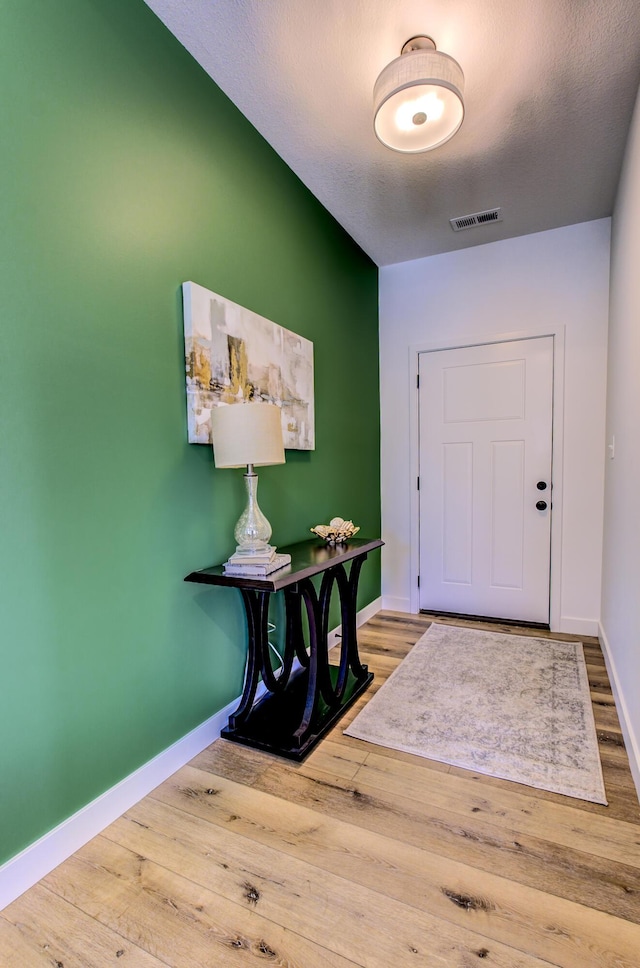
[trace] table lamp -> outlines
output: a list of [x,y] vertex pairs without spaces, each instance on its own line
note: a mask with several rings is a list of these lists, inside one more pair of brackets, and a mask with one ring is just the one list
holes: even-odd
[[215,467],[220,468],[248,467],[244,477],[247,493],[247,505],[235,526],[234,533],[237,544],[236,552],[229,561],[272,559],[276,550],[268,543],[272,533],[271,525],[258,506],[257,497],[258,477],[253,467],[275,464],[281,464],[285,462],[280,409],[273,404],[253,402],[217,406],[211,410],[212,435]]

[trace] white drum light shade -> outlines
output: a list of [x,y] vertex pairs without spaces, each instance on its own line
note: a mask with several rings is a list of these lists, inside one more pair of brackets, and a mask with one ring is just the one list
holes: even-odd
[[257,403],[235,404],[214,407],[211,412],[213,446],[215,466],[221,468],[239,467],[252,464],[258,466],[285,463],[280,408],[270,403]]
[[441,146],[456,133],[464,118],[464,76],[459,64],[450,56],[432,49],[410,49],[393,61],[380,73],[374,88],[374,127],[376,135],[383,144],[396,151],[407,153],[423,152]]
[[259,507],[257,499],[258,476],[253,467],[285,463],[280,409],[271,403],[242,403],[214,407],[211,412],[213,449],[215,466],[219,468],[247,467],[244,477],[247,499],[247,504],[234,529],[237,556],[263,556],[269,562],[276,550],[268,543],[272,533],[271,525]]

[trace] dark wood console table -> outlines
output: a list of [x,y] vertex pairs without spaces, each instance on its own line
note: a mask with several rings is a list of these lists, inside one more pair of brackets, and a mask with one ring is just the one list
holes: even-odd
[[[277,549],[291,555],[291,564],[265,578],[243,577],[224,575],[222,566],[214,566],[191,573],[184,581],[237,588],[241,593],[247,617],[248,639],[247,670],[242,698],[221,734],[227,739],[301,761],[369,685],[374,677],[359,660],[356,633],[356,599],[360,570],[369,552],[384,545],[380,539],[353,538],[346,544],[330,547],[316,539]],[[283,590],[286,622],[283,667],[277,674],[272,669],[267,627],[270,595]],[[341,616],[341,651],[339,665],[333,666],[328,662],[329,605],[334,582],[338,588]],[[303,629],[303,605],[306,611],[309,633],[308,650],[305,645]],[[255,699],[260,676],[268,691],[256,704]],[[321,574],[322,578],[318,593],[311,578]],[[349,574],[344,566],[351,561]]]

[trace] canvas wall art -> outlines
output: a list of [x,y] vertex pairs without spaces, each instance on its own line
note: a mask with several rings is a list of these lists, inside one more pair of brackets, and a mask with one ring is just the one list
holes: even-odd
[[314,450],[314,402],[313,343],[251,311],[193,282],[184,282],[183,293],[188,433],[189,443],[211,443],[210,411],[217,405],[259,401],[274,403],[281,408],[284,445],[288,449]]

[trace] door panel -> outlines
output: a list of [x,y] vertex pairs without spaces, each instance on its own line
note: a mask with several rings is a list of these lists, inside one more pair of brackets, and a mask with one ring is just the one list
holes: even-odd
[[524,550],[523,520],[524,516],[524,441],[493,441],[491,445],[492,502],[491,571],[491,585],[522,590],[523,584],[524,562],[523,558]]
[[470,584],[472,579],[472,521],[473,487],[472,470],[473,462],[472,445],[468,443],[445,443],[443,447],[443,527],[444,531],[443,552],[443,577],[444,581]]
[[[536,489],[537,480],[551,481],[553,358],[553,337],[539,338],[421,353],[419,359],[420,483],[420,608],[548,623],[549,614],[550,506],[543,512],[534,507],[542,494]],[[550,495],[550,486],[541,496]]]
[[444,419],[446,423],[522,418],[524,411],[524,360],[516,360],[507,362],[500,362],[461,366],[450,366],[443,369]]

